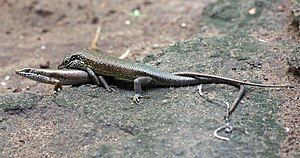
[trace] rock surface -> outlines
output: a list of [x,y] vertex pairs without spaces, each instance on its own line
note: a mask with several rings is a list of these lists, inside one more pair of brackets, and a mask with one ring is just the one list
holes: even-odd
[[[13,94],[5,94],[1,96],[1,116],[0,129],[1,137],[2,156],[11,155],[18,151],[16,156],[29,156],[80,157],[84,156],[99,157],[172,157],[176,156],[191,157],[218,157],[226,155],[226,157],[263,156],[277,156],[280,143],[285,134],[283,128],[274,119],[279,106],[282,102],[273,90],[250,87],[247,96],[233,115],[231,124],[239,129],[229,133],[220,132],[220,134],[229,137],[232,141],[224,142],[213,137],[213,131],[224,124],[223,117],[226,111],[226,102],[231,103],[239,91],[233,87],[222,85],[204,85],[205,98],[200,97],[195,87],[167,88],[153,88],[144,92],[152,98],[142,100],[140,105],[133,104],[130,98],[133,94],[132,89],[117,88],[115,93],[108,93],[102,87],[94,88],[84,85],[77,87],[69,87],[53,96],[41,96],[24,92]],[[253,69],[246,63],[258,59],[252,54],[260,51],[261,60],[271,60],[266,58],[266,54],[269,50],[247,34],[243,33],[235,33],[234,35],[217,38],[200,38],[192,41],[178,42],[169,48],[159,57],[154,57],[150,63],[155,66],[159,62],[158,67],[167,71],[190,71],[203,72],[252,81],[264,82],[262,76],[264,69]],[[27,155],[33,150],[40,155]],[[234,66],[237,70],[231,70]],[[283,94],[286,90],[280,90]],[[10,133],[3,131],[15,131]],[[21,117],[23,121],[19,123]]]

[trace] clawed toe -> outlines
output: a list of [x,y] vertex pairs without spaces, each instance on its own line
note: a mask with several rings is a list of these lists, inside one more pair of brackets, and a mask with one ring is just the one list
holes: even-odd
[[113,88],[109,86],[106,88],[107,91],[111,93],[111,92],[115,92],[114,88]]
[[148,99],[151,97],[147,95],[145,96],[143,96],[139,94],[135,94],[132,98],[133,102],[135,102],[137,104],[141,103],[140,102],[140,98],[144,98]]
[[47,95],[53,97],[58,95],[58,92],[60,91],[55,91],[51,92]]
[[135,94],[132,98],[133,102],[137,104],[141,103],[140,102],[140,98],[141,98],[143,97],[139,94]]

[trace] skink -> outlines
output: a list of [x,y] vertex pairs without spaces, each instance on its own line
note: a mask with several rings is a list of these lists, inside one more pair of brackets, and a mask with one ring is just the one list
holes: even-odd
[[241,86],[246,85],[262,87],[291,87],[287,85],[268,85],[251,83],[222,77],[204,74],[187,72],[174,74],[140,63],[136,63],[123,60],[110,56],[104,54],[100,52],[92,52],[80,51],[68,56],[66,56],[58,67],[59,70],[64,68],[71,69],[78,69],[86,71],[92,79],[94,83],[98,85],[102,84],[109,92],[112,89],[107,85],[105,80],[102,76],[110,76],[120,80],[134,81],[134,88],[135,94],[133,98],[134,102],[138,103],[140,98],[142,97],[142,85],[146,85],[149,84],[159,86],[170,86],[174,87],[189,86],[201,84],[217,83],[218,84],[226,84],[235,86],[241,88]]
[[24,69],[16,70],[15,73],[21,76],[23,76],[32,80],[44,83],[56,85],[54,87],[54,91],[57,91],[58,89],[62,89],[62,85],[69,85],[84,84],[88,83],[92,81],[89,75],[86,71],[71,69],[59,70],[42,69],[26,68],[22,68]]

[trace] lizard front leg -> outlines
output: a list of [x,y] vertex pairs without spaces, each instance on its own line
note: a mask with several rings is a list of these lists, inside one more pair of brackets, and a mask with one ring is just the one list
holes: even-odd
[[49,84],[53,84],[54,86],[53,91],[54,89],[54,93],[56,93],[59,89],[62,90],[62,85],[60,81],[61,80],[56,79],[52,77],[44,76],[40,75],[38,76],[37,77],[38,81],[41,82]]
[[58,79],[56,83],[55,81],[54,87],[54,91],[57,92],[59,88],[61,91],[62,89],[62,85]]
[[142,95],[142,90],[141,86],[149,83],[152,79],[151,77],[147,77],[141,76],[143,77],[139,77],[134,80],[134,90],[135,94],[132,98],[135,103],[139,103],[140,102],[140,98],[144,97]]
[[48,77],[50,78],[47,77],[47,79],[48,83],[53,84],[54,84],[54,88],[52,89],[55,90],[51,93],[50,94],[50,95],[54,95],[57,94],[57,93],[59,89],[62,90],[62,85],[60,81],[60,80],[52,78]]
[[89,75],[92,79],[95,84],[99,86],[102,85],[103,85],[103,86],[108,92],[112,92],[115,90],[109,86],[107,82],[102,76],[98,76],[97,78],[97,76],[92,69],[88,68],[85,70],[87,71]]

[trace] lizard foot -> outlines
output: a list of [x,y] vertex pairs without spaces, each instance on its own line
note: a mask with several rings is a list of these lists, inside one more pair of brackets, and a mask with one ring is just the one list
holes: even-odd
[[51,97],[53,97],[57,96],[59,91],[54,91],[47,94],[47,95]]
[[98,86],[96,85],[89,84],[85,85],[93,89],[98,88]]
[[[106,86],[108,87],[104,87],[106,91],[111,92],[115,92],[114,87],[116,86]],[[99,87],[98,85],[91,85],[89,84],[87,85],[93,89],[95,89]]]
[[140,102],[140,98],[147,98],[147,99],[151,97],[147,96],[143,96],[139,94],[135,94],[132,98],[132,99],[134,103],[139,104]]

